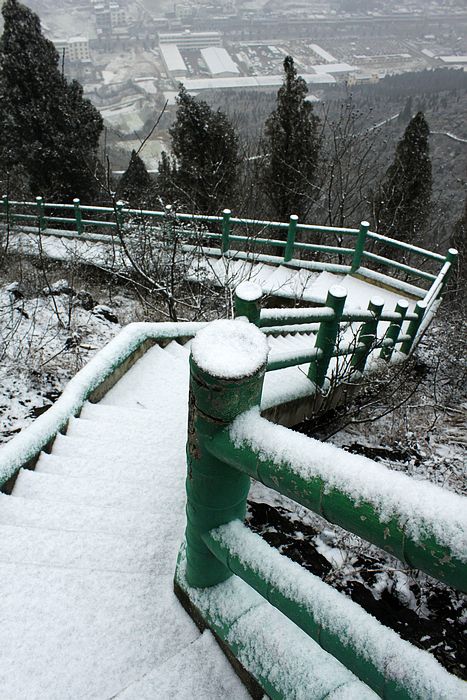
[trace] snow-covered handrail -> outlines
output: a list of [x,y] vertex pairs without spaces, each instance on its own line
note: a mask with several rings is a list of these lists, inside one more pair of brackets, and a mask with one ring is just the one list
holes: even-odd
[[[179,235],[193,235],[193,228],[205,240],[220,243],[220,253],[247,251],[253,246],[256,256],[261,249],[278,248],[282,253],[282,257],[278,257],[279,263],[293,263],[302,264],[301,253],[332,255],[337,256],[339,263],[318,263],[311,261],[314,265],[325,265],[322,269],[347,271],[351,273],[375,273],[363,266],[362,261],[367,260],[434,283],[438,276],[424,269],[366,250],[366,241],[401,251],[406,256],[421,256],[424,261],[444,262],[447,258],[439,253],[370,231],[368,222],[362,222],[359,228],[332,227],[300,223],[297,216],[291,215],[288,222],[273,221],[232,217],[230,209],[225,209],[221,216],[181,213],[175,212],[170,205],[163,211],[128,208],[123,202],[117,202],[115,207],[109,207],[82,205],[78,198],[69,204],[47,202],[38,196],[35,202],[13,201],[4,196],[0,203],[0,220],[8,224],[29,223],[32,231],[55,235],[62,235],[92,240],[89,236],[97,236],[88,229],[107,229],[109,242],[128,223],[135,219],[153,221],[156,226],[168,225]],[[307,239],[316,232],[328,237],[328,242],[312,243]],[[301,232],[306,236],[306,241],[298,241],[296,235]],[[351,245],[341,245],[344,239],[350,239]],[[349,257],[349,265],[343,265],[341,260]],[[339,245],[333,244],[335,237],[340,241]],[[274,237],[274,231],[279,232],[279,238]],[[68,230],[60,231],[65,224]],[[57,216],[62,211],[66,216]],[[264,236],[270,230],[272,235]],[[98,218],[85,218],[90,215]]]
[[355,602],[279,552],[237,519],[205,534],[203,538],[212,553],[233,573],[242,579],[288,617],[321,646],[369,684],[383,698],[392,698],[396,687],[404,686],[410,698],[446,700],[465,697],[465,683],[448,672],[429,653],[416,647],[382,624]]
[[428,482],[419,481],[371,460],[276,425],[261,417],[257,409],[238,417],[229,428],[216,434],[207,447],[211,455],[309,508],[326,519],[360,536],[393,555],[413,568],[417,568],[467,593],[467,499]]
[[448,699],[464,697],[462,683],[443,670],[427,653],[415,649],[328,585],[284,561],[279,553],[271,553],[265,543],[242,527],[251,477],[292,499],[409,564],[462,591],[467,591],[467,499],[427,482],[422,482],[361,456],[354,455],[269,422],[259,414],[262,385],[267,364],[268,346],[263,332],[253,324],[239,320],[214,322],[199,332],[193,342],[190,360],[190,396],[187,455],[187,523],[183,555],[176,568],[175,589],[181,600],[188,597],[187,611],[195,612],[235,652],[235,640],[227,623],[230,600],[228,596],[214,618],[209,604],[196,608],[201,597],[196,591],[216,590],[234,574],[238,575],[383,697],[423,700],[428,697]]
[[34,460],[42,449],[46,447],[55,436],[65,428],[69,419],[80,411],[84,403],[127,361],[147,343],[184,337],[193,337],[198,330],[204,327],[205,323],[130,323],[101,350],[69,381],[62,394],[52,406],[29,426],[0,449],[0,488],[19,471],[19,469]]

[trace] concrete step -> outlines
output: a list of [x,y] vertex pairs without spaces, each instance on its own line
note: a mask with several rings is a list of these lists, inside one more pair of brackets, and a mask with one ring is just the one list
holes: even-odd
[[127,482],[111,482],[97,478],[91,480],[87,478],[75,478],[60,476],[54,474],[38,473],[22,469],[19,474],[14,487],[14,495],[44,501],[80,504],[88,506],[117,508],[126,511],[152,511],[156,508],[159,512],[165,508],[178,513],[183,517],[184,507],[184,490],[182,484],[178,487],[161,484],[150,492],[141,484],[131,484]]
[[[219,700],[223,699],[248,700],[251,696],[236,675],[232,667],[227,666],[227,660],[211,632],[207,630],[190,645],[168,660],[155,668],[142,679],[131,685],[116,697],[120,700],[144,700],[186,698],[193,698],[199,700]],[[205,662],[209,658],[209,667]]]
[[161,516],[158,520],[157,538],[154,533],[136,537],[97,532],[86,532],[52,530],[39,527],[30,527],[6,525],[0,525],[0,562],[34,565],[40,566],[135,573],[150,572],[169,575],[174,571],[176,560],[176,549],[183,535],[183,524],[174,530],[171,522],[167,524]]
[[[143,537],[155,532],[158,515],[150,511],[111,508],[105,507],[90,506],[65,502],[55,502],[52,506],[50,501],[24,497],[14,494],[10,496],[0,493],[0,524],[30,527],[40,527],[55,530],[80,531],[87,532],[103,532],[116,535],[120,533],[130,536]],[[164,515],[166,520],[171,520],[174,529],[180,519],[180,514],[165,510]]]
[[158,576],[153,573],[134,574],[0,563],[0,647],[2,651],[0,674],[1,697],[7,700],[43,699],[56,700],[79,698],[98,700],[112,697],[154,669],[155,664],[162,664],[198,638],[199,631],[180,606],[173,593],[173,572]]

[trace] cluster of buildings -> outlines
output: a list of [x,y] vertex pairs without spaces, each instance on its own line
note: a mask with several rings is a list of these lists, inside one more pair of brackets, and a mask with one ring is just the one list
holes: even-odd
[[[238,66],[232,59],[226,49],[222,47],[222,34],[218,32],[195,32],[186,31],[181,33],[159,33],[159,51],[163,65],[168,76],[179,79],[185,78],[191,73],[205,72],[212,77],[225,77],[240,76],[240,70]],[[189,67],[182,55],[182,49],[189,54],[192,62]]]

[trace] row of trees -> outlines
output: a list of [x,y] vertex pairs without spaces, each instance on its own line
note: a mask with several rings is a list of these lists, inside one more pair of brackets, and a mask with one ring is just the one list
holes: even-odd
[[[189,95],[182,86],[177,99],[178,107],[175,121],[170,130],[171,154],[163,153],[158,177],[153,181],[137,152],[132,153],[128,169],[113,189],[108,182],[107,194],[125,198],[133,205],[155,206],[169,202],[179,209],[213,214],[229,205],[252,215],[264,215],[285,221],[293,212],[304,222],[312,216],[323,223],[344,226],[373,210],[374,224],[386,233],[407,240],[417,239],[429,215],[431,191],[431,167],[428,142],[429,130],[422,113],[418,113],[410,122],[396,150],[394,161],[383,176],[374,172],[374,154],[356,131],[351,108],[343,111],[340,121],[319,120],[308,97],[307,83],[298,75],[292,57],[284,59],[284,82],[278,92],[276,106],[266,121],[259,147],[253,154],[245,152],[235,129],[223,112]],[[42,36],[39,18],[16,0],[6,0],[3,7],[4,31],[0,43],[0,160],[4,175],[4,191],[18,191],[22,184],[29,194],[65,201],[77,196],[88,202],[102,195],[105,171],[98,158],[99,142],[103,128],[102,116],[83,95],[80,83],[66,81],[54,45]]]
[[253,216],[262,214],[284,221],[294,212],[304,222],[312,217],[329,225],[346,226],[372,211],[375,225],[389,235],[405,240],[418,240],[429,218],[432,184],[431,163],[429,153],[429,129],[423,114],[419,112],[411,119],[396,149],[394,159],[381,178],[368,134],[357,134],[355,114],[347,104],[337,120],[324,124],[314,112],[305,81],[298,75],[292,58],[288,55],[284,61],[284,82],[277,95],[277,105],[266,121],[259,149],[252,155],[241,155],[239,139],[233,126],[222,111],[211,109],[207,103],[190,96],[182,86],[177,99],[178,107],[175,121],[170,130],[172,157],[163,152],[158,179],[152,181],[138,155],[133,152],[129,167],[119,183],[119,191],[132,205],[169,203],[188,211],[212,214],[231,204]]

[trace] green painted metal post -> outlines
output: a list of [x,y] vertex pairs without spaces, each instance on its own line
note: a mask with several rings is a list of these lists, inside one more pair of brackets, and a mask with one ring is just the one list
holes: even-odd
[[118,227],[117,231],[122,234],[124,223],[124,212],[123,214],[124,202],[120,200],[116,202],[116,209],[115,213],[116,221]]
[[2,196],[2,199],[3,211],[7,224],[11,223],[10,222],[10,210],[8,194],[7,196],[6,194]]
[[336,343],[338,337],[340,321],[343,311],[347,294],[345,288],[338,285],[333,285],[328,292],[326,302],[326,306],[332,309],[334,313],[333,319],[323,319],[320,324],[315,344],[315,348],[321,351],[320,355],[315,361],[310,364],[308,377],[319,387],[323,387],[329,365]]
[[359,268],[361,264],[361,261],[365,246],[366,238],[370,224],[366,221],[362,221],[360,225],[351,266],[351,273],[356,272]]
[[[374,346],[377,335],[377,330],[379,319],[384,307],[384,301],[380,296],[375,296],[369,301],[368,309],[373,315],[373,319],[364,322],[360,329],[357,340],[357,347],[351,359],[351,365],[357,372],[363,372],[369,355]],[[358,347],[361,343],[364,347]]]
[[252,324],[259,325],[261,306],[261,302],[263,293],[261,286],[256,283],[248,281],[244,281],[236,287],[234,295],[234,311],[235,317],[246,317]]
[[44,231],[46,229],[45,210],[43,198],[37,195],[36,199],[36,203],[38,211],[37,217],[38,219],[38,226],[40,231]]
[[[260,403],[262,387],[267,358],[267,340],[260,330],[253,325],[240,320],[214,321],[199,332],[193,342],[190,360],[190,390],[187,453],[187,524],[186,528],[187,578],[189,585],[196,587],[214,586],[233,575],[210,551],[202,539],[203,534],[215,527],[235,519],[243,519],[246,511],[246,501],[250,485],[250,477],[209,454],[207,447],[209,442],[238,415]],[[234,352],[238,364],[232,367],[230,358]]]
[[417,319],[411,320],[408,326],[407,333],[410,337],[410,340],[405,340],[402,344],[400,348],[401,352],[407,355],[409,354],[412,348],[417,334],[424,317],[425,311],[427,307],[426,301],[422,300],[417,302],[413,312],[417,315]]
[[82,235],[84,228],[82,222],[82,215],[80,207],[80,199],[78,198],[74,198],[73,201],[75,213],[76,227],[78,235]]
[[222,214],[223,218],[222,219],[222,242],[221,249],[223,254],[227,252],[230,248],[230,227],[231,209],[224,209]]
[[287,236],[287,240],[284,255],[284,262],[289,262],[293,258],[295,241],[298,219],[298,215],[291,215],[289,220],[289,224]]
[[174,213],[172,205],[169,204],[165,206],[164,211],[165,216],[164,221],[163,230],[163,234],[166,244],[171,245],[175,237],[174,224]]
[[[395,311],[396,313],[400,314],[400,318],[396,321],[392,321],[386,332],[383,342],[383,346],[381,350],[380,357],[388,362],[391,359],[405,316],[408,310],[408,302],[404,299],[400,299],[397,303]],[[385,341],[392,341],[386,344]]]
[[452,271],[457,261],[458,255],[458,251],[454,248],[450,248],[445,258],[445,262],[450,262],[451,266],[448,272],[443,281],[440,292],[438,296],[439,296],[443,293]]

